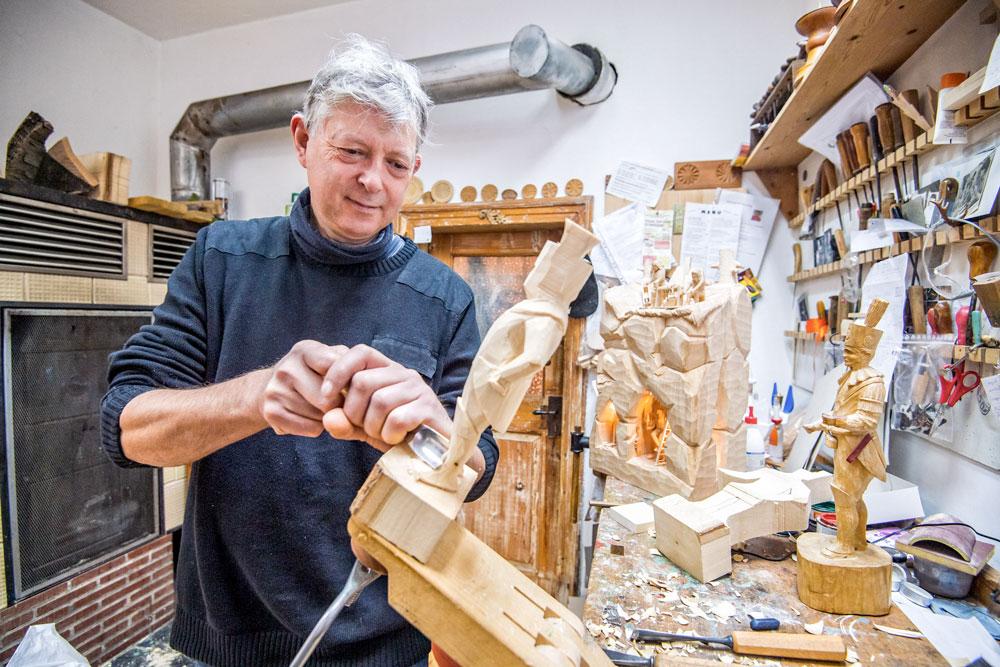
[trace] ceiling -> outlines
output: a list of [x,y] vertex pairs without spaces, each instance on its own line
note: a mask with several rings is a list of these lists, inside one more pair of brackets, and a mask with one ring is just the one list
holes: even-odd
[[342,0],[252,0],[168,0],[137,2],[133,0],[83,0],[88,4],[158,40],[167,40],[210,30],[293,13],[348,1]]

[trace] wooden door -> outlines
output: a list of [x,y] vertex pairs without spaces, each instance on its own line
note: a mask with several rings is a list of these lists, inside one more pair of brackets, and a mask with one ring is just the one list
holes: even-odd
[[[558,599],[565,601],[575,585],[578,537],[577,512],[580,494],[581,469],[580,456],[571,453],[571,431],[583,426],[584,398],[582,374],[576,363],[584,321],[571,319],[567,333],[549,364],[537,374],[507,432],[495,434],[500,454],[496,475],[488,492],[478,501],[465,507],[464,525]],[[469,283],[475,295],[477,318],[482,338],[494,320],[511,305],[524,298],[523,281],[546,241],[559,241],[566,217],[589,229],[592,201],[591,197],[478,203],[416,205],[402,209],[396,231],[412,238],[416,227],[430,226],[432,237],[422,248],[451,267]],[[552,425],[554,435],[550,435],[549,415],[539,414],[557,405],[561,398],[561,414]]]

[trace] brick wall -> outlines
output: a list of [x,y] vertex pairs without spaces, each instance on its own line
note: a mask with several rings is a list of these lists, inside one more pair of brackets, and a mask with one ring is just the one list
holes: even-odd
[[174,592],[171,535],[164,535],[127,553],[0,611],[0,662],[7,662],[24,636],[29,625],[54,622],[59,633],[95,666],[103,663],[171,620],[174,612]]

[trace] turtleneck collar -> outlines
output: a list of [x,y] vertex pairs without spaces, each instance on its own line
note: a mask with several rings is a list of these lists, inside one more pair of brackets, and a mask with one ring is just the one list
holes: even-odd
[[[351,246],[335,242],[323,236],[314,222],[310,204],[310,194],[307,187],[300,193],[290,213],[290,223],[292,235],[298,246],[309,259],[322,264],[337,266],[379,264],[396,258],[400,250],[408,246],[404,240],[394,234],[391,224],[386,226],[371,242],[362,246]],[[408,253],[405,259],[409,259],[412,253]]]

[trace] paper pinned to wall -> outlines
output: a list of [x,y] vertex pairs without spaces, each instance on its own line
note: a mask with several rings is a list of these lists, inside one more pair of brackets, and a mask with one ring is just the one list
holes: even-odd
[[1000,35],[998,35],[994,42],[986,70],[985,76],[979,92],[982,95],[996,87],[1000,86]]
[[737,261],[740,266],[751,269],[755,276],[759,276],[763,259],[777,214],[780,202],[775,199],[729,189],[717,189],[716,202],[720,204],[729,204],[741,207],[741,217]]
[[646,275],[650,275],[654,262],[666,268],[672,267],[674,261],[672,248],[674,220],[674,210],[646,210],[644,216],[643,263],[643,268]]
[[867,122],[874,113],[875,106],[890,101],[880,82],[870,72],[864,76],[846,93],[815,123],[798,139],[799,143],[831,160],[834,164],[840,166],[839,152],[836,147],[836,136],[854,123]]
[[732,204],[707,204],[687,203],[685,207],[683,231],[681,241],[681,260],[690,259],[692,269],[701,271],[707,281],[716,281],[719,274],[718,267],[721,250],[727,249],[739,256],[740,231],[742,210],[740,206]]
[[890,386],[902,344],[904,305],[906,301],[906,277],[908,266],[908,255],[903,254],[876,263],[872,266],[862,285],[862,303],[860,312],[867,313],[869,306],[875,298],[882,298],[890,304],[876,327],[884,333],[870,365],[883,374],[886,386]]
[[601,242],[600,246],[603,251],[603,256],[599,261],[606,260],[618,280],[623,284],[636,283],[641,282],[643,275],[642,261],[645,218],[645,208],[637,204],[633,203],[610,214],[594,222],[593,228]]
[[622,161],[614,172],[606,189],[606,193],[634,202],[641,203],[651,207],[656,205],[670,172],[666,170],[626,161]]

